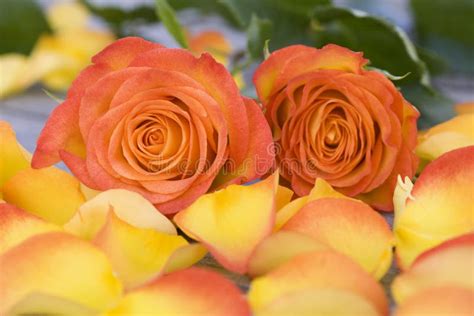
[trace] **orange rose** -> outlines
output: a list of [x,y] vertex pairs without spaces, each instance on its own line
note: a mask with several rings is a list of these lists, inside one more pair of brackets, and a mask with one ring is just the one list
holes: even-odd
[[417,132],[416,123],[419,114],[415,108],[405,100],[392,83],[381,73],[363,69],[367,61],[361,54],[336,45],[328,45],[320,49],[296,45],[273,52],[257,69],[254,79],[258,95],[264,106],[267,119],[271,126],[274,139],[277,143],[278,154],[277,159],[282,175],[298,195],[308,195],[317,178],[322,178],[339,191],[350,196],[355,196],[382,210],[393,210],[392,197],[398,175],[413,177],[418,162],[414,152]]
[[180,49],[172,49],[138,38],[125,38],[117,41],[92,58],[93,64],[82,71],[69,90],[66,100],[53,111],[40,135],[32,163],[35,168],[45,167],[62,160],[85,185],[98,190],[121,188],[141,193],[164,213],[173,213],[191,204],[196,198],[209,190],[230,183],[240,183],[254,179],[265,173],[273,163],[273,156],[266,151],[271,141],[271,134],[261,110],[254,101],[241,96],[236,85],[228,71],[208,54],[204,54],[197,58],[187,51]]

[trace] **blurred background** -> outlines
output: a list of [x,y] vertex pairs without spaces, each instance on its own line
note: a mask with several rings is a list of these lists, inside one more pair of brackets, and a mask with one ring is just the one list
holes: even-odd
[[386,73],[403,93],[421,112],[420,128],[425,128],[454,116],[453,104],[474,101],[474,0],[220,0],[0,0],[0,119],[9,121],[17,132],[18,137],[28,150],[34,150],[36,138],[51,110],[60,102],[72,81],[90,61],[91,56],[116,39],[125,36],[140,36],[167,46],[187,48],[197,55],[205,51],[210,52],[232,72],[243,94],[256,97],[251,80],[255,67],[264,57],[266,52],[297,43],[320,47],[328,43],[335,43],[364,53],[365,57],[371,60],[369,67]]

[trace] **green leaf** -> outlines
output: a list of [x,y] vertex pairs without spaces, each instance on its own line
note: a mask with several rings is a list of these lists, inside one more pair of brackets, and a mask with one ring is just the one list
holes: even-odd
[[368,15],[366,12],[345,8],[329,6],[320,6],[315,9],[313,17],[317,26],[315,39],[318,46],[333,43],[344,46],[356,51],[360,51],[364,52],[364,56],[370,60],[373,66],[387,71],[391,73],[410,73],[412,74],[403,81],[409,82],[417,81],[426,86],[430,86],[430,80],[429,73],[424,63],[420,58],[415,47],[408,37],[405,32],[398,27],[380,18]]
[[264,47],[271,35],[272,28],[273,26],[271,21],[267,19],[260,19],[255,13],[251,18],[249,26],[247,30],[247,47],[251,58],[256,59],[260,59],[264,57]]
[[438,92],[428,89],[418,84],[408,84],[400,87],[400,89],[406,99],[414,105],[421,113],[418,123],[418,127],[421,129],[425,129],[454,117],[455,113],[453,107],[454,102],[452,100]]
[[42,89],[43,91],[49,98],[58,103],[58,104],[63,102],[64,100],[54,94],[46,89],[42,88],[44,89]]
[[9,53],[16,53],[29,54],[33,48],[40,35],[51,30],[44,15],[38,4],[32,0],[0,0],[0,32],[1,36],[0,45],[0,54]]
[[187,40],[185,34],[181,25],[177,18],[173,9],[166,0],[155,0],[156,10],[157,14],[168,31],[181,46],[182,47],[187,48],[188,46]]

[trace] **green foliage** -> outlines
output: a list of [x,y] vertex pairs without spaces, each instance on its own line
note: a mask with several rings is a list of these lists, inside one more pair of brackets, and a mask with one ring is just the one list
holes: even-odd
[[177,18],[173,9],[166,0],[155,0],[156,8],[156,12],[163,24],[169,32],[180,45],[182,47],[187,48],[188,46],[187,40],[183,29],[180,23]]
[[40,35],[51,30],[41,9],[35,1],[31,0],[0,0],[0,32],[1,36],[0,45],[0,54],[13,52],[18,53],[27,54],[31,51]]
[[247,48],[251,58],[256,59],[261,59],[264,54],[264,48],[266,40],[271,37],[272,25],[273,25],[271,21],[267,19],[260,19],[254,14],[251,19],[247,31]]

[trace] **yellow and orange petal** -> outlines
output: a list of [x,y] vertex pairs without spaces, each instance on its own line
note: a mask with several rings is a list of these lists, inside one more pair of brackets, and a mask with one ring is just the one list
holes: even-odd
[[402,303],[409,298],[427,289],[442,286],[456,286],[474,290],[474,278],[472,278],[474,257],[474,233],[470,233],[447,241],[425,252],[418,257],[408,269],[397,277],[392,284],[392,292],[395,299],[398,303]]
[[2,269],[0,276],[0,314],[8,313],[9,309],[18,304],[32,294],[38,293],[77,303],[98,312],[107,310],[116,304],[122,292],[121,284],[113,274],[112,268],[105,255],[95,247],[87,242],[71,235],[59,232],[54,232],[37,235],[27,239],[20,244],[4,253],[0,258],[0,265]]
[[7,181],[19,171],[29,168],[31,159],[31,154],[25,150],[17,140],[15,132],[8,122],[0,120],[0,191],[6,181]]
[[460,103],[455,105],[454,107],[457,114],[460,115],[471,113],[474,113],[474,102],[463,102],[465,103]]
[[431,128],[418,137],[418,144],[416,148],[416,153],[425,163],[433,160],[447,152],[459,148],[474,145],[474,113],[468,113],[455,117]]
[[68,173],[53,166],[42,169],[32,169],[30,168],[22,170],[17,173],[5,183],[2,189],[3,193],[3,199],[7,202],[15,205],[47,221],[55,224],[62,225],[71,219],[78,208],[85,200],[80,188],[80,184],[78,180]]
[[350,259],[343,255],[330,250],[311,252],[299,255],[281,266],[273,270],[264,276],[257,278],[252,281],[248,297],[251,306],[256,315],[288,296],[313,290],[329,290],[349,292],[361,298],[371,305],[378,315],[388,315],[388,303],[381,285],[354,262]]
[[274,223],[275,203],[275,195],[278,183],[278,172],[262,181],[248,186],[231,185],[221,190],[202,196],[188,208],[178,213],[174,218],[175,223],[187,234],[205,245],[216,259],[220,263],[229,270],[240,273],[245,273],[248,268],[248,262],[256,246],[271,232]]
[[255,249],[249,263],[248,274],[253,277],[260,276],[265,274],[290,260],[296,256],[303,253],[330,249],[327,245],[318,241],[311,237],[297,232],[289,231],[279,231],[265,238]]
[[250,309],[243,294],[239,290],[233,283],[217,273],[209,270],[198,268],[190,268],[161,277],[140,288],[132,291],[126,294],[116,307],[106,314],[107,316],[120,315],[130,315],[151,314],[159,311],[161,314],[169,316],[189,316],[194,315],[219,316],[223,315],[230,316],[250,316]]
[[[164,233],[151,228],[138,228],[133,226],[122,220],[111,210],[106,223],[94,238],[93,243],[103,250],[111,262],[115,272],[126,288],[134,288],[160,275],[165,272],[170,272],[170,268],[177,269],[187,268],[201,259],[206,253],[205,247],[200,246],[201,250],[193,249],[197,245],[189,245],[187,241],[181,236]],[[185,251],[189,255],[183,255]]]
[[472,189],[472,179],[474,179],[474,145],[450,151],[428,164],[415,183],[413,189],[398,201],[394,221],[394,230],[398,265],[403,269],[409,267],[416,257],[426,250],[437,245],[446,240],[474,230],[474,197]]
[[428,289],[417,294],[411,297],[398,307],[394,316],[410,316],[433,315],[472,316],[474,313],[474,290],[460,287],[446,286],[442,287],[437,287]]
[[351,258],[377,279],[381,279],[390,267],[392,260],[393,236],[388,224],[382,216],[363,202],[339,198],[321,198],[307,204],[282,227],[281,231],[293,231],[308,235]]
[[44,221],[39,218],[24,211],[11,204],[5,203],[0,203],[0,255],[11,248],[19,244],[30,237],[39,234],[57,231],[61,231],[60,227]]
[[78,236],[88,239],[93,239],[96,235],[106,223],[109,210],[112,210],[119,219],[137,228],[148,228],[171,235],[176,235],[176,229],[169,219],[163,215],[147,200],[139,194],[131,191],[120,189],[114,189],[106,191],[100,193],[80,206],[77,212],[64,226],[66,230]]

